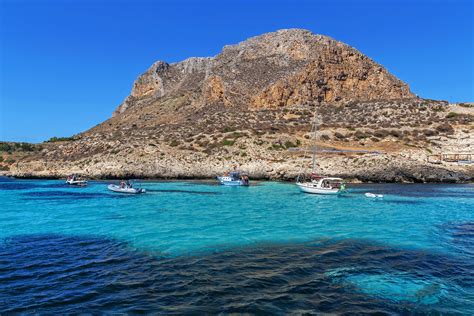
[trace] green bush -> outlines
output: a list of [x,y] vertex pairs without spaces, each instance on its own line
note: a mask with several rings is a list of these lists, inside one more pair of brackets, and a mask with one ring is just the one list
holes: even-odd
[[235,141],[236,140],[224,139],[221,142],[221,144],[224,146],[230,146],[234,145]]
[[7,143],[0,143],[0,151],[10,152],[13,149],[11,145]]
[[0,151],[8,152],[19,151],[25,151],[29,152],[32,151],[34,151],[38,148],[34,145],[29,143],[0,143]]
[[50,139],[45,142],[57,142],[68,141],[72,141],[76,139],[73,137],[51,137]]
[[459,114],[454,112],[449,112],[446,117],[446,118],[451,119],[449,118],[454,118],[458,116],[459,116]]
[[21,143],[17,144],[17,146],[18,147],[23,151],[32,152],[30,151],[35,151],[35,149],[36,149],[34,145],[27,143]]

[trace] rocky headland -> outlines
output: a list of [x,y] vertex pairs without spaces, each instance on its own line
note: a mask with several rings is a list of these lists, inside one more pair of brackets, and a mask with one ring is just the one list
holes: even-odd
[[212,178],[236,164],[253,178],[291,180],[304,168],[308,171],[310,160],[302,153],[311,145],[310,132],[314,111],[319,115],[318,163],[322,173],[357,181],[390,182],[465,182],[474,180],[474,165],[437,160],[435,155],[445,153],[473,153],[474,143],[474,108],[469,104],[453,106],[444,101],[428,100],[415,96],[407,85],[392,75],[383,67],[352,47],[325,36],[298,29],[289,29],[257,36],[235,45],[226,46],[216,57],[192,58],[176,63],[156,62],[134,82],[131,93],[107,121],[71,138],[42,143],[25,149],[18,145],[8,144],[10,150],[0,151],[0,167],[5,174],[21,177],[63,177],[74,172],[93,178]]

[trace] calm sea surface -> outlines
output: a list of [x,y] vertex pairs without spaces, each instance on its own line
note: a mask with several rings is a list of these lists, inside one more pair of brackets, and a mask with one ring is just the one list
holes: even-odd
[[[107,191],[106,183],[93,182],[86,188],[68,187],[61,181],[0,179],[0,314],[17,313],[166,313],[170,314],[237,313],[271,314],[306,313],[415,313],[474,314],[474,185],[388,185],[350,185],[350,193],[337,197],[302,194],[293,184],[264,182],[248,187],[226,187],[204,182],[146,182],[141,185],[149,192],[139,196],[126,196]],[[364,196],[365,191],[384,194],[384,199],[374,200]]]

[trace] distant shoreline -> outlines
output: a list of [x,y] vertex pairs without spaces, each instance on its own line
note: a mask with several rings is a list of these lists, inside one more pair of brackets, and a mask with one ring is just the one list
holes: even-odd
[[[157,181],[162,182],[187,181],[206,181],[208,182],[216,180],[214,177],[155,177],[151,178],[145,177],[135,177],[131,175],[127,177],[84,177],[88,180],[95,181],[116,181],[126,179],[131,179],[149,182]],[[446,181],[446,179],[437,181],[425,181],[427,182],[416,181],[364,181],[357,179],[348,179],[345,183],[354,184],[474,184],[474,181]],[[65,177],[57,176],[37,176],[33,175],[15,176],[4,174],[0,174],[0,177],[5,177],[23,180],[65,180]],[[281,179],[266,177],[258,177],[254,178],[251,178],[251,181],[270,182],[274,182],[291,183],[296,181],[296,178],[292,180],[286,179]]]

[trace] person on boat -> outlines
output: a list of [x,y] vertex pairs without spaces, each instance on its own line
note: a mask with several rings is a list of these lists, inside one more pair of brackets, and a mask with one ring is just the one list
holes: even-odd
[[131,180],[127,180],[126,183],[126,187],[129,188],[133,188],[133,186],[131,182],[129,181]]
[[120,183],[120,188],[123,188],[121,189],[125,188],[126,183],[124,183],[126,182],[122,180]]

